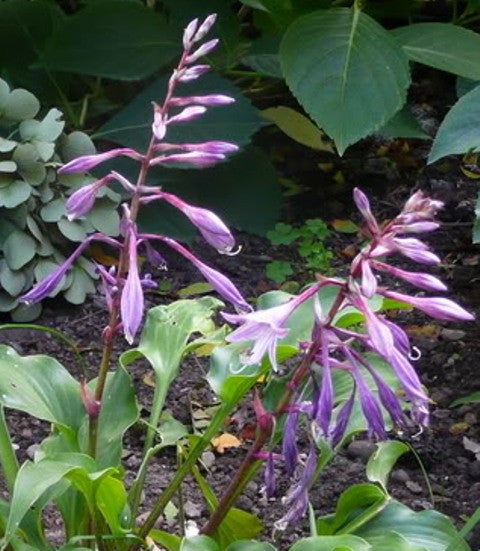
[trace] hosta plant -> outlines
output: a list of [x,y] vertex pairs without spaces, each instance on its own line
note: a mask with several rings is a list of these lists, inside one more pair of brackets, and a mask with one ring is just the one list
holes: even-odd
[[[47,537],[41,511],[53,503],[62,517],[66,541],[56,545],[61,551],[155,549],[172,551],[275,550],[271,544],[252,540],[264,529],[258,517],[233,505],[248,482],[263,466],[264,494],[277,496],[276,476],[281,468],[291,482],[274,528],[279,532],[301,521],[309,510],[309,491],[332,458],[356,432],[383,442],[399,428],[405,432],[428,426],[429,400],[412,363],[419,355],[404,330],[381,311],[385,304],[408,305],[445,321],[471,321],[472,315],[450,299],[395,292],[377,282],[376,273],[384,273],[425,291],[445,292],[444,283],[427,272],[398,269],[391,259],[398,253],[418,264],[436,264],[441,260],[420,240],[410,235],[436,230],[435,213],[443,204],[416,192],[397,216],[382,225],[377,222],[363,193],[355,189],[354,200],[363,217],[366,244],[352,262],[345,280],[322,276],[295,296],[277,291],[261,296],[255,311],[232,282],[177,241],[162,234],[146,233],[136,223],[143,205],[167,201],[193,223],[208,245],[229,256],[238,252],[233,235],[218,216],[148,182],[150,168],[181,164],[200,168],[221,162],[238,147],[226,141],[170,142],[171,129],[176,124],[201,118],[207,110],[233,102],[224,94],[184,95],[189,83],[210,69],[201,59],[215,48],[217,39],[203,40],[216,19],[212,14],[204,20],[194,19],[183,32],[183,53],[170,78],[164,100],[153,103],[148,147],[144,150],[121,148],[76,157],[57,170],[62,175],[82,174],[112,158],[127,156],[139,164],[135,183],[115,171],[76,190],[67,199],[66,210],[70,220],[83,220],[96,206],[100,193],[116,182],[126,191],[117,238],[98,231],[91,233],[64,262],[20,297],[27,304],[35,304],[59,288],[79,257],[92,241],[107,244],[119,257],[112,267],[97,265],[109,321],[100,336],[102,351],[93,379],[87,381],[87,368],[78,380],[55,359],[45,356],[22,356],[9,346],[0,346],[0,460],[10,499],[0,501],[0,529],[3,548],[23,551],[55,549]],[[407,446],[397,442],[382,443],[366,469],[370,483],[345,489],[332,516],[318,518],[310,511],[311,536],[294,542],[291,551],[390,549],[444,551],[452,544],[465,551],[468,547],[447,518],[437,513],[417,514],[391,499],[385,487],[389,470]],[[190,434],[186,427],[163,411],[167,394],[185,356],[198,348],[212,352],[207,380],[219,403],[208,424]],[[250,400],[257,421],[254,439],[232,478],[224,481],[224,495],[216,496],[206,477],[200,457],[242,400]],[[166,264],[158,247],[168,247],[192,264],[230,306],[213,297],[178,301],[153,307],[144,318],[144,289],[156,287],[144,266]],[[122,459],[123,434],[141,418],[129,369],[138,359],[153,369],[155,389],[148,419],[141,419],[145,434],[139,465],[127,485]],[[4,415],[4,407],[20,410],[50,423],[50,434],[40,443],[33,458],[19,467]],[[156,524],[168,506],[175,502],[187,477],[190,485],[194,482],[212,514],[202,526],[186,527],[180,514],[178,532]],[[165,488],[149,485],[147,474],[151,461],[167,446],[177,446],[178,464]],[[112,353],[123,335],[130,347],[116,359]],[[221,318],[237,328],[216,325],[213,316],[222,308]],[[139,267],[139,254],[144,254],[148,262]],[[73,347],[80,366],[85,361]]]
[[[6,82],[0,79],[0,312],[10,312],[14,320],[25,321],[35,318],[40,312],[40,305],[26,306],[17,299],[36,282],[42,279],[60,266],[72,249],[73,243],[84,241],[88,233],[97,230],[113,236],[118,232],[118,216],[116,209],[119,199],[119,195],[110,190],[102,190],[100,199],[87,217],[80,221],[69,220],[65,206],[69,195],[94,179],[85,174],[71,176],[58,174],[56,169],[64,163],[81,154],[93,154],[96,150],[87,135],[77,131],[65,135],[62,114],[58,109],[51,109],[42,117],[37,116],[41,106],[35,96],[23,89],[10,89]],[[86,294],[95,290],[94,281],[98,278],[94,264],[82,255],[77,259],[73,270],[50,296],[60,293],[71,303],[80,305],[85,299]]]

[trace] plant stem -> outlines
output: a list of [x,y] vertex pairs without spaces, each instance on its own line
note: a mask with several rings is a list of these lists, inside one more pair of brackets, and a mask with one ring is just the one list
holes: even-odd
[[203,452],[217,432],[227,416],[228,416],[235,406],[237,402],[225,404],[218,410],[204,434],[200,438],[175,474],[170,483],[160,496],[154,505],[150,514],[142,527],[139,528],[138,535],[141,539],[145,539],[159,517],[163,512],[165,507],[175,494],[183,480],[190,472],[192,467],[200,457]]
[[16,477],[19,468],[17,458],[14,451],[4,413],[4,408],[0,406],[0,462],[8,490],[11,495]]

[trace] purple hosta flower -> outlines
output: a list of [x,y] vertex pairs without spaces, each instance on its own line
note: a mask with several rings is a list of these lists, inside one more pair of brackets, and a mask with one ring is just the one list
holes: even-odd
[[239,311],[251,311],[251,307],[245,300],[234,284],[223,274],[200,261],[197,257],[176,241],[168,237],[151,234],[146,234],[139,236],[143,239],[159,240],[164,242],[181,254],[196,266],[205,278],[220,295],[235,306]]
[[345,433],[352,412],[355,399],[356,390],[355,385],[349,398],[342,406],[336,418],[336,423],[331,436],[332,447],[336,447],[341,441]]
[[74,192],[68,199],[66,203],[67,216],[70,221],[81,217],[88,213],[93,208],[98,190],[109,182],[112,178],[112,176],[108,175],[106,177],[87,185]]
[[137,253],[137,237],[134,228],[130,227],[128,235],[129,268],[127,277],[122,291],[120,303],[121,318],[125,337],[128,343],[132,344],[134,338],[141,324],[144,307],[144,299],[142,285],[139,275]]
[[222,313],[226,320],[234,324],[244,324],[227,336],[227,341],[234,342],[255,341],[249,355],[245,359],[245,365],[258,364],[267,353],[274,371],[278,369],[276,361],[276,348],[278,340],[285,337],[290,330],[283,326],[297,307],[310,298],[317,292],[321,284],[314,284],[305,291],[287,302],[274,307],[244,314],[236,315]]
[[167,262],[163,256],[147,241],[144,242],[146,251],[147,259],[150,264],[162,270],[167,270],[168,266]]
[[370,298],[374,296],[376,292],[377,288],[377,280],[371,268],[370,261],[367,259],[363,259],[360,264],[361,268],[361,287],[362,293],[365,297]]
[[401,327],[385,318],[383,322],[390,330],[392,334],[394,343],[394,347],[402,354],[407,357],[410,356],[411,350],[410,341],[408,336],[404,330]]
[[434,200],[424,195],[422,191],[417,191],[407,200],[399,217],[405,220],[405,223],[410,223],[415,221],[434,217],[438,210],[442,209],[444,205],[442,201]]
[[198,64],[200,65],[195,65],[191,67],[187,68],[181,70],[177,73],[176,78],[179,82],[189,82],[195,80],[210,70],[211,66],[204,64]]
[[382,262],[373,261],[372,266],[377,270],[385,272],[402,279],[417,287],[428,290],[439,291],[445,291],[448,289],[441,280],[431,274],[420,272],[412,272],[394,267]]
[[227,105],[235,102],[236,100],[232,97],[226,95],[220,94],[208,94],[208,95],[180,97],[172,97],[169,101],[169,105],[174,106],[184,106],[194,104],[198,105],[211,106]]
[[185,29],[183,35],[183,46],[185,50],[189,50],[193,44],[194,40],[195,33],[196,33],[198,28],[199,22],[198,17],[189,23]]
[[421,241],[415,238],[395,238],[391,240],[394,250],[416,262],[427,264],[439,264],[440,261],[439,257],[427,249],[429,248]]
[[193,38],[193,42],[197,42],[204,38],[208,33],[214,25],[218,14],[214,13],[207,16],[204,21],[200,24]]
[[90,244],[94,240],[103,241],[115,247],[120,247],[120,244],[115,240],[101,234],[92,234],[59,266],[45,278],[36,284],[29,292],[18,299],[25,304],[33,304],[39,302],[50,295],[60,284],[63,278],[75,261]]
[[474,321],[474,316],[451,300],[441,297],[414,297],[401,293],[385,290],[380,293],[387,297],[409,304],[435,318],[448,321]]
[[123,188],[127,191],[133,193],[138,190],[137,187],[132,184],[129,180],[119,173],[115,171],[111,171],[110,176],[123,186]]
[[155,151],[166,151],[176,149],[187,151],[199,151],[209,153],[217,153],[226,154],[238,151],[238,146],[230,142],[216,141],[207,141],[209,142],[195,143],[188,143],[176,144],[162,143],[155,146]]
[[167,124],[182,122],[187,122],[192,121],[198,118],[204,114],[207,110],[205,106],[197,106],[189,106],[184,109],[178,114],[173,116],[168,119]]
[[282,454],[284,457],[286,471],[289,476],[293,476],[298,463],[298,455],[299,455],[296,436],[300,413],[296,410],[289,412],[284,427],[282,443]]
[[377,235],[380,231],[376,220],[371,211],[369,200],[363,192],[359,188],[355,188],[353,192],[354,201],[358,209],[362,215],[365,220],[370,231],[373,235]]
[[165,200],[183,212],[189,219],[199,230],[206,241],[215,248],[222,254],[236,254],[231,252],[235,244],[235,240],[227,226],[224,223],[216,214],[207,209],[193,206],[185,202],[173,194],[162,192],[157,197]]
[[206,42],[191,54],[186,57],[185,63],[188,64],[196,62],[199,58],[209,54],[218,45],[219,41],[218,39],[213,39],[207,42]]
[[225,159],[225,155],[217,153],[207,153],[200,151],[191,151],[193,152],[173,154],[166,156],[162,156],[155,158],[150,162],[150,166],[154,166],[160,164],[164,165],[180,163],[186,163],[196,167],[202,168],[212,166]]
[[142,160],[143,156],[134,150],[129,148],[119,148],[117,149],[113,149],[107,152],[98,154],[82,156],[75,159],[63,166],[58,171],[58,173],[66,174],[86,172],[106,161],[119,156],[126,156],[136,160]]
[[409,224],[395,225],[392,227],[392,231],[396,233],[421,233],[433,231],[439,228],[440,224],[436,222],[430,221],[421,221],[419,222],[413,222]]
[[354,306],[364,314],[366,323],[367,333],[374,349],[380,353],[383,357],[388,358],[391,351],[394,345],[394,338],[388,326],[373,312],[365,299],[360,295],[353,292],[348,295],[353,306]]
[[321,355],[322,375],[321,388],[318,399],[318,403],[316,409],[316,419],[317,423],[321,428],[324,434],[325,438],[328,438],[330,433],[330,425],[333,407],[334,395],[329,353],[329,349],[330,332],[322,328],[321,331]]
[[114,301],[118,292],[117,280],[116,275],[116,268],[113,266],[107,271],[101,264],[96,264],[97,271],[100,276],[102,284],[102,291],[105,298],[108,311],[112,312]]
[[164,109],[154,102],[153,101],[154,114],[152,126],[152,130],[153,134],[157,140],[161,140],[165,137],[167,130],[167,116],[164,112]]
[[314,477],[317,464],[317,455],[313,444],[310,448],[303,472],[300,478],[290,489],[284,499],[284,504],[288,511],[278,523],[278,527],[285,527],[302,519],[308,508],[308,501],[309,503],[308,493]]
[[381,410],[373,394],[366,383],[358,368],[353,368],[352,373],[355,380],[363,414],[368,424],[368,433],[369,437],[375,437],[379,439],[386,439],[386,435],[383,417]]
[[274,464],[274,454],[270,451],[266,460],[264,475],[266,496],[269,498],[273,497],[275,494],[276,484],[276,480]]

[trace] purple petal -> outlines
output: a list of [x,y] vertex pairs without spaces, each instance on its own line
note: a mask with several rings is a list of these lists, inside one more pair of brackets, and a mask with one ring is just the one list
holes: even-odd
[[213,26],[217,18],[217,14],[213,13],[206,17],[204,21],[202,22],[194,36],[193,41],[196,42],[200,41],[210,30]]
[[199,58],[204,56],[211,52],[218,45],[219,41],[218,39],[213,39],[207,42],[206,42],[201,46],[194,52],[187,57],[185,62],[188,64],[196,62]]
[[100,164],[110,159],[120,156],[126,156],[136,160],[140,160],[144,157],[132,149],[128,148],[117,148],[119,149],[114,149],[107,152],[93,155],[88,155],[79,157],[71,161],[59,169],[57,173],[66,174],[84,172],[88,171]]
[[225,105],[233,103],[236,101],[233,97],[221,94],[207,94],[209,95],[196,96],[178,97],[174,97],[170,99],[169,104],[173,106],[182,106],[194,104],[208,106],[212,106]]
[[129,269],[126,281],[122,291],[120,304],[121,316],[125,337],[128,343],[132,344],[135,336],[141,324],[144,307],[144,299],[142,285],[140,279],[138,270],[137,249],[137,241],[134,231],[131,230],[129,236]]
[[203,115],[207,110],[205,106],[189,106],[184,109],[178,114],[168,119],[168,124],[174,123],[191,121],[196,119]]
[[298,426],[299,413],[295,411],[288,414],[285,424],[282,442],[282,451],[285,461],[285,470],[289,476],[293,476],[298,463],[298,450],[296,438],[296,434]]

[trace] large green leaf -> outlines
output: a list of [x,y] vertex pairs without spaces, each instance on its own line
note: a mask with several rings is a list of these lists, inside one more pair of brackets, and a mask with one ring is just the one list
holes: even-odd
[[405,103],[407,89],[410,82],[408,63],[406,56],[390,34],[371,18],[357,9],[340,8],[313,12],[295,21],[288,29],[281,43],[280,52],[282,67],[287,83],[295,96],[315,121],[335,142],[341,155],[349,145],[382,127]]
[[431,163],[447,155],[454,154],[462,154],[472,151],[480,151],[480,126],[478,122],[480,119],[480,86],[478,86],[461,97],[450,110],[447,114],[439,128],[427,161]]
[[381,484],[385,491],[389,475],[398,458],[409,451],[410,447],[403,442],[392,440],[393,441],[378,442],[376,450],[369,459],[366,469],[366,473],[368,480]]
[[117,467],[120,463],[122,448],[122,437],[126,430],[136,422],[139,416],[139,411],[136,399],[135,390],[130,376],[121,364],[107,381],[102,402],[102,406],[98,422],[97,464],[99,468],[105,468],[111,466]]
[[290,547],[290,551],[369,551],[373,549],[365,540],[353,535],[337,535],[333,536],[322,536],[306,538],[299,541]]
[[0,345],[0,401],[6,407],[26,412],[36,417],[56,424],[66,428],[77,429],[85,418],[85,410],[81,400],[80,391],[80,386],[61,364],[51,357],[39,355],[21,357],[14,349],[4,345]]
[[393,116],[378,132],[380,134],[386,137],[399,138],[424,139],[430,139],[430,136],[423,131],[418,121],[410,112],[407,107],[404,107]]
[[[49,497],[53,498],[58,483],[65,477],[83,493],[92,507],[96,488],[103,478],[111,473],[113,469],[95,472],[96,466],[94,460],[88,456],[74,453],[65,453],[41,460],[36,463],[28,461],[23,464],[17,476],[12,496],[8,520],[5,532],[5,539],[8,541],[20,524],[22,520],[30,509],[45,493],[50,491]],[[60,486],[57,491],[61,493],[65,491],[65,486]]]
[[[200,142],[208,140],[223,140],[230,141],[242,146],[249,142],[251,137],[262,125],[262,121],[248,99],[243,96],[239,89],[227,80],[215,74],[208,74],[193,82],[187,84],[179,90],[178,95],[198,95],[216,93],[226,94],[235,98],[235,103],[227,106],[211,107],[201,119],[170,126],[168,130],[167,138],[169,142]],[[163,75],[140,93],[124,108],[105,124],[94,134],[94,138],[105,138],[125,146],[141,150],[146,148],[149,142],[151,133],[150,129],[153,118],[152,101],[162,102],[166,90],[168,77]]]
[[264,542],[260,542],[252,540],[241,540],[235,542],[228,546],[227,551],[276,551],[276,548],[272,545],[268,543]]
[[411,60],[464,77],[480,81],[480,57],[478,53],[480,49],[480,35],[467,29],[449,23],[420,23],[394,29],[392,34],[402,46],[407,55]]
[[44,53],[43,60],[52,69],[110,78],[127,80],[143,78],[170,61],[179,51],[179,37],[172,37],[162,15],[136,2],[120,2],[113,0],[92,3],[69,18],[52,36]]
[[32,70],[31,65],[37,61],[49,36],[63,23],[64,14],[59,6],[52,2],[42,1],[31,2],[27,0],[9,0],[0,2],[0,66],[6,74],[11,84],[24,86],[33,92],[53,89],[52,83],[48,81],[47,75],[43,70],[37,71]]
[[412,545],[431,551],[445,551],[452,542],[456,543],[456,551],[470,551],[468,544],[461,538],[450,520],[445,516],[435,511],[426,511],[416,512],[401,504],[394,501],[387,506],[381,513],[354,533],[369,542],[376,551],[389,551],[393,547],[387,547],[385,543],[386,535],[390,532],[396,532],[402,536]]
[[212,539],[203,535],[195,536],[183,539],[180,546],[180,551],[220,551],[218,544]]

